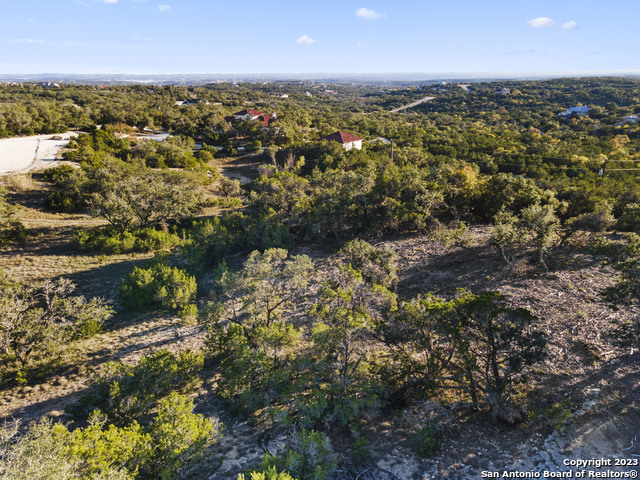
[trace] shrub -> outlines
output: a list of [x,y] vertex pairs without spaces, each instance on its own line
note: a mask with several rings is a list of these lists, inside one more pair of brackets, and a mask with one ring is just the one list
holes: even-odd
[[429,424],[418,431],[413,438],[412,442],[418,454],[424,457],[430,456],[439,448],[438,431],[435,425]]
[[37,352],[53,351],[61,345],[74,339],[87,337],[98,332],[103,322],[111,316],[113,310],[101,300],[96,298],[88,300],[83,296],[74,296],[75,284],[66,279],[48,280],[26,286],[11,282],[3,275],[0,275],[0,351],[6,354],[20,366],[28,365],[32,356]]
[[191,413],[194,407],[193,401],[186,397],[173,393],[160,402],[158,414],[147,430],[150,436],[153,450],[153,458],[141,468],[141,472],[145,478],[175,479],[177,472],[190,464],[202,459],[208,448],[219,441],[221,437],[221,426],[216,419],[208,419],[201,415]]
[[108,254],[115,254],[135,252],[145,252],[161,250],[168,250],[173,248],[180,244],[182,240],[177,234],[151,228],[147,228],[133,231],[118,232],[108,227],[79,232],[74,238],[74,242],[75,246],[82,250],[98,252]]
[[623,231],[627,231],[640,232],[640,203],[632,203],[626,205],[616,223],[616,229]]
[[125,307],[134,310],[142,310],[149,307],[155,307],[172,310],[180,310],[186,307],[195,298],[197,287],[195,277],[189,275],[183,270],[159,263],[147,268],[134,268],[133,272],[124,279],[120,291],[120,297]]
[[286,450],[285,457],[281,458],[267,454],[262,461],[262,472],[277,470],[285,470],[300,480],[324,480],[336,469],[337,465],[334,459],[329,439],[326,435],[320,432],[301,430],[291,447]]
[[262,143],[260,140],[256,140],[256,141],[249,142],[246,146],[246,150],[249,151],[257,151],[261,149],[262,147]]
[[278,472],[275,467],[271,467],[263,471],[253,471],[247,473],[248,477],[240,473],[237,480],[298,480],[291,476],[288,472]]
[[192,470],[195,462],[204,460],[213,447],[221,438],[221,426],[216,419],[208,419],[192,413],[193,401],[174,393],[160,403],[158,413],[149,426],[143,427],[135,421],[125,427],[107,426],[107,419],[98,410],[92,414],[87,426],[70,431],[62,424],[44,420],[30,427],[21,438],[17,438],[18,427],[0,429],[0,477],[15,480],[52,480],[76,478],[99,480],[132,480],[136,478],[171,480],[179,478],[181,471]]
[[43,180],[45,181],[54,183],[68,179],[75,171],[76,169],[72,166],[68,164],[63,164],[56,167],[46,169],[43,173]]
[[339,253],[345,259],[345,263],[349,263],[355,269],[361,272],[365,280],[389,288],[393,288],[398,281],[397,270],[397,254],[391,250],[382,248],[375,247],[363,240],[353,240],[344,244]]
[[12,175],[4,177],[4,184],[9,191],[14,192],[24,192],[33,189],[35,184],[32,178],[31,174],[25,174],[23,175]]
[[6,199],[4,190],[0,188],[0,246],[10,242],[22,239],[26,236],[26,230],[21,222],[15,218],[15,206],[11,205]]
[[[80,457],[70,454],[69,441],[70,434],[62,424],[53,424],[51,420],[45,419],[29,428],[22,436],[18,435],[17,423],[14,428],[6,426],[0,430],[0,477],[15,480],[53,480],[73,478],[81,478],[84,463]],[[91,478],[106,480],[133,480],[134,476],[122,468],[108,466],[109,462],[102,461],[105,468],[100,472],[96,472]]]
[[448,248],[452,248],[456,247],[463,248],[468,248],[474,246],[474,240],[467,226],[464,222],[458,222],[457,227],[447,227],[443,225],[440,225],[433,230],[430,235],[432,239],[441,243]]
[[143,357],[137,365],[131,366],[118,362],[108,362],[104,367],[102,374],[92,376],[90,390],[73,406],[68,409],[77,418],[82,419],[95,409],[101,410],[111,422],[117,425],[123,425],[148,415],[158,403],[162,399],[175,391],[186,393],[192,391],[198,383],[197,373],[202,369],[204,358],[202,354],[195,354],[187,349],[176,357],[165,349]]
[[370,448],[370,443],[363,437],[358,437],[355,442],[352,448],[352,455],[353,461],[357,464],[361,464],[365,462],[370,458],[372,454]]
[[569,227],[570,231],[577,231],[579,230],[591,232],[602,232],[610,228],[613,224],[615,220],[612,214],[612,206],[609,204],[603,204],[598,206],[596,210],[592,212],[585,213],[570,220]]
[[592,255],[604,255],[614,262],[620,262],[628,259],[632,257],[640,255],[640,235],[630,232],[625,235],[626,243],[622,243],[611,240],[602,235],[595,236],[591,238],[588,244],[589,250]]

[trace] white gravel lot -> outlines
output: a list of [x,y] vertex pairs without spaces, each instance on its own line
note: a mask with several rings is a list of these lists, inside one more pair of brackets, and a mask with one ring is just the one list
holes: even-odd
[[[57,134],[35,135],[35,136],[0,139],[0,174],[20,173],[47,168],[52,166],[56,166],[60,161],[57,157],[60,150],[68,145],[68,141],[70,137],[79,134],[76,132],[65,132],[67,133]],[[52,140],[53,136],[62,137],[62,140]]]

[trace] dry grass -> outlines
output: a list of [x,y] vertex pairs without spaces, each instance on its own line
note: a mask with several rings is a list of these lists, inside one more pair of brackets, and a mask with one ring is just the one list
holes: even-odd
[[32,178],[31,174],[24,174],[20,175],[15,175],[5,176],[2,181],[3,186],[10,192],[24,192],[32,190],[36,187],[36,183]]

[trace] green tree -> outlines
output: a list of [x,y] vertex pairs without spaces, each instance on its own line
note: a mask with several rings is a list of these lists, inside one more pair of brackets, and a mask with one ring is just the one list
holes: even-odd
[[15,218],[16,214],[16,208],[7,201],[6,196],[6,192],[0,188],[0,246],[1,246],[11,241],[20,240],[26,236],[26,230],[21,222]]
[[166,350],[162,350],[145,356],[134,367],[120,362],[109,362],[105,364],[102,373],[92,375],[89,391],[81,397],[78,403],[68,409],[78,418],[83,418],[95,409],[99,409],[111,423],[121,426],[143,419],[151,413],[161,400],[173,392],[190,393],[198,384],[197,373],[203,368],[204,356],[187,350],[176,356]]
[[523,209],[520,215],[520,225],[522,229],[530,235],[531,241],[538,254],[538,260],[548,271],[548,268],[544,261],[544,255],[551,247],[556,239],[560,223],[558,218],[555,214],[555,208],[551,205],[541,205],[537,203]]
[[120,297],[126,307],[135,310],[140,310],[150,307],[158,307],[166,309],[182,311],[195,299],[197,288],[196,278],[188,274],[184,270],[159,263],[157,263],[147,268],[135,268],[122,282],[120,290]]
[[290,257],[287,251],[283,249],[272,248],[261,253],[257,251],[252,252],[245,262],[241,273],[242,285],[244,291],[243,300],[244,308],[253,320],[268,327],[288,309],[294,300],[298,300],[308,285],[313,266],[312,262],[308,256],[302,255]]
[[113,313],[112,309],[103,301],[97,298],[88,300],[83,296],[72,295],[76,287],[71,281],[64,279],[40,281],[28,286],[10,282],[4,274],[0,279],[0,352],[10,358],[15,358],[19,365],[27,365],[33,354],[57,347],[74,339],[90,336],[100,331],[101,326]]
[[371,283],[378,284],[390,289],[394,288],[398,280],[397,269],[397,255],[393,250],[382,248],[377,248],[365,241],[356,239],[345,243],[339,251],[345,262],[349,264],[356,270],[360,271],[365,279]]
[[370,383],[372,379],[367,372],[372,344],[375,343],[373,333],[377,324],[383,321],[390,312],[396,309],[396,296],[382,286],[369,284],[364,281],[361,273],[350,267],[340,267],[331,279],[324,283],[320,291],[320,301],[309,310],[317,319],[312,331],[314,365],[312,369],[315,378],[324,379],[310,396],[302,401],[307,403],[300,415],[305,422],[316,421],[335,422],[346,425],[356,420],[377,406],[379,399]]
[[522,372],[525,368],[541,361],[545,356],[546,339],[544,333],[533,326],[538,318],[524,308],[513,308],[507,304],[505,297],[496,292],[485,292],[478,295],[464,293],[452,302],[452,315],[443,318],[443,328],[451,338],[458,358],[460,371],[459,381],[464,382],[474,402],[479,402],[478,393],[482,392],[494,418],[513,423],[523,419],[523,412],[514,404],[509,402],[513,388],[522,378]]
[[333,453],[329,439],[325,434],[315,431],[308,431],[303,429],[297,435],[292,445],[286,450],[284,458],[275,457],[268,454],[262,459],[262,472],[275,472],[276,469],[289,472],[293,477],[303,480],[325,480],[337,468],[337,464],[333,457]]
[[202,209],[204,178],[194,172],[154,171],[146,167],[127,163],[106,156],[99,164],[85,164],[70,176],[60,179],[56,190],[48,200],[50,206],[68,211],[84,206],[89,206],[92,214],[104,218],[120,233],[137,229],[163,226],[169,222],[191,217]]

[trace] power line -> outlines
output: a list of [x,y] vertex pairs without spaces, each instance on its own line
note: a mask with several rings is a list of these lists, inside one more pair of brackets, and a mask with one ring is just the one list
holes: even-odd
[[[569,158],[547,157],[539,157],[534,154],[520,153],[494,153],[496,152],[480,149],[474,149],[468,148],[465,150],[481,153],[486,153],[494,156],[508,156],[512,157],[519,156],[526,158],[538,159],[546,162],[550,161],[568,163],[573,163],[579,160]],[[547,168],[559,168],[565,170],[580,170],[587,169],[590,167],[578,167],[568,166],[565,168],[546,165]],[[608,159],[609,162],[640,162],[640,159]],[[500,162],[500,165],[507,165],[525,167],[528,165],[515,164],[511,164]],[[603,160],[588,159],[583,163],[592,162],[599,162]],[[627,169],[609,169],[609,171],[616,170],[637,170],[634,168]],[[467,159],[466,161],[471,161]]]

